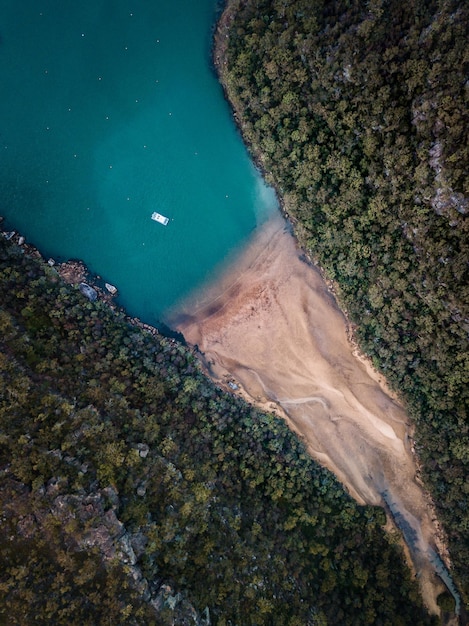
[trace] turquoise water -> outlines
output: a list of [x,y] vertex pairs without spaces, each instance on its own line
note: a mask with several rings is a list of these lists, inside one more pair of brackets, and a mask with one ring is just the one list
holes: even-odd
[[[274,192],[266,187],[247,155],[210,64],[211,34],[217,11],[217,0],[81,0],[0,0],[0,214],[7,218],[7,226],[19,230],[46,255],[59,259],[82,258],[90,269],[119,287],[119,302],[131,313],[152,324],[163,317],[165,311],[211,276],[219,266],[277,206]],[[149,219],[154,210],[171,218],[166,227]]]

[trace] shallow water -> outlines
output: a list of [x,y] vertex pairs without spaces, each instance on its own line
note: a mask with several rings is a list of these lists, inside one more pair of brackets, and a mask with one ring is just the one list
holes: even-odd
[[[216,17],[217,0],[180,1],[158,0],[0,0],[2,20],[0,27],[0,214],[7,218],[7,227],[18,229],[47,256],[83,259],[90,269],[118,287],[120,304],[149,323],[155,323],[166,309],[212,275],[213,270],[277,207],[274,191],[266,187],[248,157],[210,64],[211,33]],[[149,219],[154,210],[171,218],[166,228]]]

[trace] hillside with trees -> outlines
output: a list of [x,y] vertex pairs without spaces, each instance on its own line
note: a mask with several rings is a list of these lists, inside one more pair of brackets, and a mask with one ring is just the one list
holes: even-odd
[[277,188],[301,243],[336,286],[340,303],[354,324],[355,338],[403,399],[416,425],[416,446],[422,465],[422,476],[433,495],[448,536],[454,570],[467,602],[469,598],[469,396],[469,307],[468,86],[468,3],[451,0],[369,0],[235,0],[229,3],[218,30],[215,62],[245,139],[267,177]]
[[133,624],[264,625],[347,624],[420,625],[434,623],[422,606],[417,586],[406,566],[398,540],[384,531],[385,514],[380,508],[360,507],[347,495],[334,476],[311,460],[301,443],[280,418],[263,413],[215,387],[201,372],[193,354],[181,344],[130,325],[122,314],[101,301],[91,302],[75,287],[63,282],[55,269],[0,236],[0,511],[0,624]]

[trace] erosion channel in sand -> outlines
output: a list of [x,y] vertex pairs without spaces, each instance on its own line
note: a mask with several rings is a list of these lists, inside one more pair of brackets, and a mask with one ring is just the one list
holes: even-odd
[[198,348],[198,353],[206,370],[218,384],[236,383],[244,396],[264,409],[279,412],[303,439],[312,457],[333,471],[359,503],[385,506],[402,532],[415,570],[419,575],[423,597],[430,611],[439,614],[436,597],[444,588],[440,576],[452,587],[448,572],[437,555],[442,549],[429,500],[416,479],[416,467],[411,448],[411,426],[403,408],[386,387],[385,382],[358,353],[348,338],[346,321],[316,268],[306,261],[283,219],[279,215],[262,228],[234,265],[214,284],[195,294],[171,314],[169,323],[183,334],[187,341]]

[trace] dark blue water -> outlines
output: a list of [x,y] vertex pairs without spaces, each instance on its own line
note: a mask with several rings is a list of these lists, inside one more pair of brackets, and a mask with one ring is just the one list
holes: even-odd
[[[213,275],[214,270],[276,209],[275,196],[255,170],[237,132],[210,63],[211,35],[217,8],[216,0],[93,0],[0,0],[0,213],[7,218],[8,226],[19,230],[48,257],[83,259],[90,269],[119,287],[119,301],[129,312],[152,324],[161,318],[167,309]],[[171,218],[166,227],[149,219],[154,210]]]

